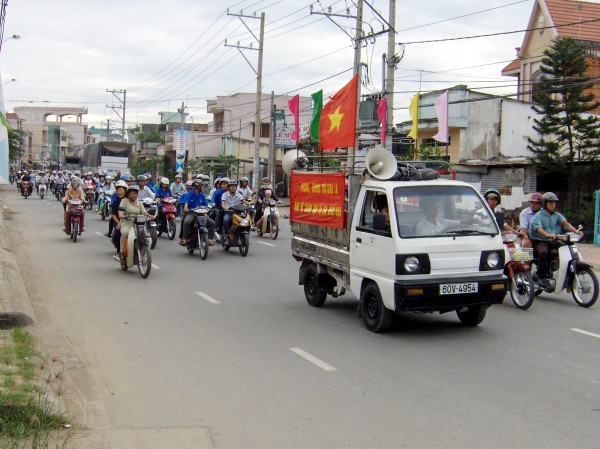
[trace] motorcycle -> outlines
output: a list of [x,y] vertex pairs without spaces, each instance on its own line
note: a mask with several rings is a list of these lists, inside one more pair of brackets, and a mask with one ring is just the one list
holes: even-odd
[[84,186],[84,190],[86,197],[87,204],[86,202],[86,204],[87,208],[91,210],[93,206],[95,198],[95,191],[94,187],[90,186]]
[[248,212],[253,208],[244,204],[243,204],[231,209],[233,211],[230,232],[227,240],[223,235],[221,241],[224,250],[227,251],[232,247],[238,247],[241,256],[245,257],[248,253],[250,241],[249,237],[251,226],[251,219]]
[[65,183],[63,182],[55,182],[54,187],[54,194],[57,200],[61,200],[64,196],[65,192]]
[[146,231],[147,218],[143,215],[136,215],[133,220],[134,225],[130,229],[123,249],[124,257],[121,261],[121,269],[125,271],[137,264],[139,275],[144,279],[149,276],[151,270],[152,262],[149,237]]
[[[148,220],[146,224],[146,228],[150,237],[151,241],[151,249],[154,249],[157,243],[158,233],[157,228],[157,224],[156,220]],[[145,198],[142,202],[143,206],[150,216],[156,216],[158,208],[156,201],[150,198]]]
[[77,242],[77,238],[81,235],[81,228],[80,230],[81,222],[81,218],[84,213],[83,211],[82,200],[73,199],[68,201],[70,208],[70,226],[71,230],[70,237],[75,244]]
[[562,246],[550,251],[551,264],[550,262],[551,278],[544,283],[540,282],[536,274],[537,270],[537,260],[534,258],[534,265],[532,268],[532,272],[536,285],[536,289],[535,294],[538,295],[545,291],[549,293],[559,292],[566,289],[567,293],[571,293],[574,300],[579,306],[589,308],[597,301],[599,289],[598,280],[591,266],[583,261],[583,257],[579,251],[576,244],[581,239],[578,233],[568,233],[566,234],[556,235],[556,239],[562,242]]
[[174,240],[176,233],[176,224],[175,220],[176,212],[176,208],[175,203],[178,201],[174,198],[170,197],[166,197],[162,199],[163,206],[160,215],[159,213],[158,228],[158,236],[161,236],[163,232],[166,232],[169,240]]
[[47,190],[47,186],[46,183],[40,183],[39,186],[38,192],[41,199],[43,200],[46,195]]
[[264,234],[269,233],[272,240],[274,240],[277,238],[279,230],[278,224],[279,214],[278,210],[276,206],[277,202],[271,198],[270,201],[264,205],[264,210],[263,215],[259,221],[262,223],[256,223],[256,229],[258,236],[262,236]]
[[11,185],[13,185],[15,181],[15,176],[11,173],[9,176],[9,180]]
[[199,250],[200,256],[202,260],[207,260],[209,244],[208,243],[208,233],[207,222],[209,210],[206,206],[200,206],[187,212],[195,216],[195,218],[193,222],[191,231],[188,238],[188,242],[186,247],[189,254],[192,256],[195,250]]
[[102,221],[103,219],[104,221],[106,217],[110,217],[111,213],[111,195],[104,193],[103,194],[102,198],[100,202],[101,206],[99,208],[98,212],[101,216]]
[[21,185],[21,193],[25,198],[26,199],[30,196],[32,192],[32,188],[31,183],[30,181],[23,181]]
[[510,294],[513,302],[517,308],[524,310],[528,309],[532,304],[535,297],[535,284],[531,272],[531,262],[533,258],[533,248],[524,248],[519,244],[517,235],[511,233],[503,235],[503,241],[510,256],[505,266],[504,274],[510,281]]

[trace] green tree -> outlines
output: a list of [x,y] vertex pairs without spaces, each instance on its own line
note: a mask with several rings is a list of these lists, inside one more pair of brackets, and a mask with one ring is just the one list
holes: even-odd
[[551,47],[544,51],[544,57],[540,68],[542,75],[533,97],[535,104],[532,108],[541,117],[534,119],[533,129],[540,135],[538,139],[528,138],[528,148],[533,154],[532,160],[543,171],[568,172],[571,178],[575,162],[590,162],[598,160],[600,156],[599,140],[600,136],[600,123],[595,115],[584,117],[585,113],[597,108],[600,104],[589,89],[595,82],[585,75],[588,65],[585,60],[585,49],[575,40],[568,38],[557,38]]
[[22,153],[21,140],[22,142],[23,131],[16,130],[8,128],[9,155],[9,159],[12,163],[12,161],[17,161],[21,157]]

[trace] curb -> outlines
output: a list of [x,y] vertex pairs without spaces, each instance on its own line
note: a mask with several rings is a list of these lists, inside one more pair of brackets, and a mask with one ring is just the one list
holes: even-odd
[[[0,313],[0,329],[7,329],[19,326],[27,326],[35,323],[35,317],[15,253],[13,251],[6,226],[4,225],[3,210],[6,206],[4,200],[0,197]],[[5,186],[0,186],[0,191],[4,197],[5,190]]]

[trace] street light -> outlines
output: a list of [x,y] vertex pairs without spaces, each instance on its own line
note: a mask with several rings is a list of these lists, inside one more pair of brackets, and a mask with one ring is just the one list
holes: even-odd
[[1,85],[4,86],[9,83],[11,82],[15,82],[18,80],[15,78],[13,78],[11,79]]
[[13,35],[3,40],[2,39],[2,43],[6,42],[6,41],[11,39],[18,40],[20,39],[20,35],[14,34],[16,35]]

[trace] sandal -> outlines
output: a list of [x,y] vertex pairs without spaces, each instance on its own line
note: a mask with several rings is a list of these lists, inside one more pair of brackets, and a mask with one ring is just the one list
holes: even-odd
[[183,246],[187,246],[188,243],[187,240],[183,239],[181,239],[179,243],[179,244]]

